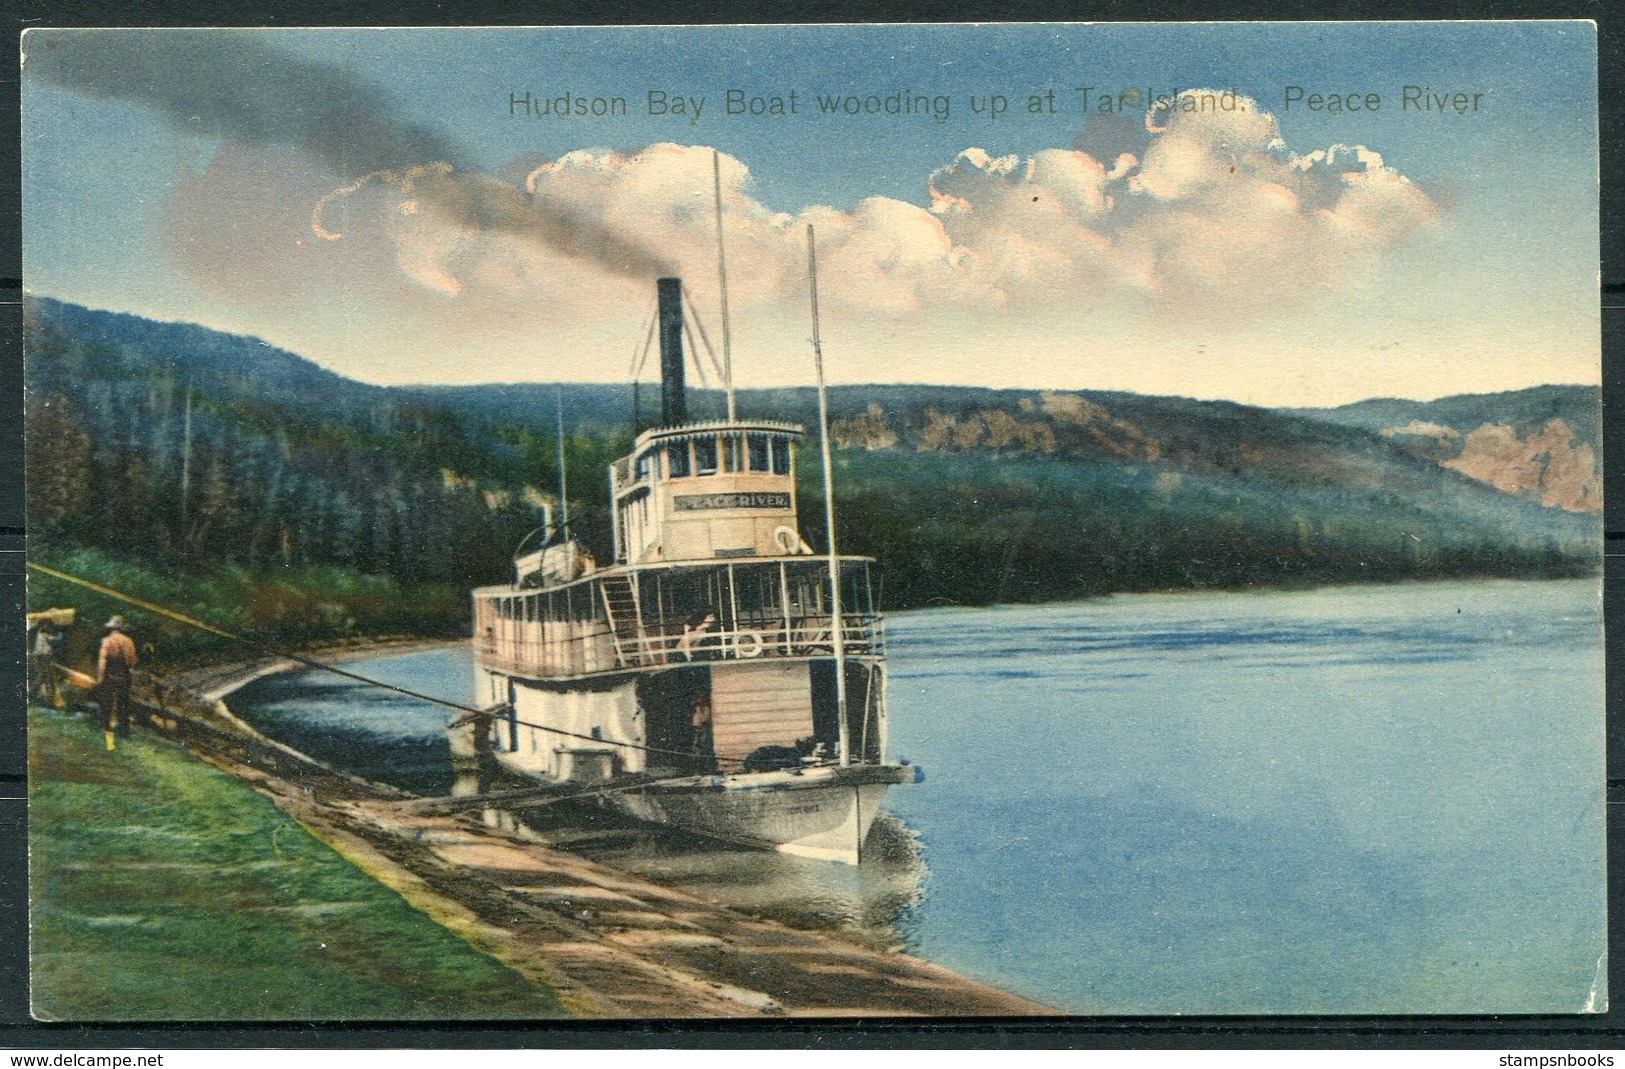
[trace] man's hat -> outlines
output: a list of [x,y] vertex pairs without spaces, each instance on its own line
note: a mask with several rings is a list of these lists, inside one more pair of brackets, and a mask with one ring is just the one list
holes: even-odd
[[109,629],[114,629],[123,630],[127,625],[122,615],[114,614],[107,622],[104,626]]

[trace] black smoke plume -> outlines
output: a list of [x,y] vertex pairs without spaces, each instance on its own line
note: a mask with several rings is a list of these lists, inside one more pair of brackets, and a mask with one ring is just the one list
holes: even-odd
[[666,264],[651,248],[596,221],[539,211],[522,190],[467,168],[463,153],[435,128],[402,119],[381,89],[338,66],[304,59],[268,47],[255,32],[235,29],[31,30],[24,39],[24,73],[90,96],[124,100],[153,109],[183,133],[250,143],[292,146],[317,158],[350,180],[381,171],[400,172],[435,161],[451,164],[450,172],[414,182],[411,191],[420,204],[462,227],[514,234],[619,273],[641,278],[667,272]]

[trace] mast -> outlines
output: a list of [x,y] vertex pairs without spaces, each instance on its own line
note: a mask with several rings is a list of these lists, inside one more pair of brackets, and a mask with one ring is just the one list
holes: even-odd
[[723,351],[723,373],[726,396],[727,420],[733,423],[737,418],[731,356],[731,339],[728,306],[728,296],[720,180],[720,153],[713,148],[714,197],[717,233]]
[[812,326],[812,341],[817,383],[829,576],[831,584],[831,635],[834,652],[838,725],[839,764],[844,767],[850,764],[850,743],[847,716],[847,700],[839,560],[836,539],[827,396],[820,339],[817,290],[817,274],[814,229],[810,223],[807,230]]
[[[559,530],[564,539],[564,544],[574,547],[569,526],[569,515],[567,491],[567,473],[565,463],[564,429],[563,418],[562,385],[558,385],[555,392],[556,406],[556,435],[558,463],[560,511],[560,525]],[[567,562],[567,569],[573,573],[574,563],[573,559],[574,551],[572,547],[567,552],[572,559]]]

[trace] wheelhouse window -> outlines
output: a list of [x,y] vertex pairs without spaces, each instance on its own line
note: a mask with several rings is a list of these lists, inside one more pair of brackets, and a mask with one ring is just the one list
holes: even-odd
[[773,474],[790,474],[790,446],[788,438],[774,438],[772,442],[771,455]]
[[770,448],[768,436],[761,434],[751,434],[747,438],[749,470],[757,472],[766,472],[770,470],[770,462],[769,458]]
[[711,475],[716,473],[718,469],[718,454],[716,438],[708,436],[694,439],[693,443],[694,449],[695,475]]
[[667,444],[666,452],[667,470],[669,478],[680,478],[687,477],[690,473],[690,461],[689,444],[686,440]]

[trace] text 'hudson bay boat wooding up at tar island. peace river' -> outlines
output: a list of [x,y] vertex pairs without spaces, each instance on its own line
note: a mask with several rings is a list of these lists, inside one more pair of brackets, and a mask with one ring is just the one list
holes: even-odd
[[[678,278],[658,280],[662,416],[609,471],[615,562],[600,568],[561,522],[541,549],[516,557],[514,583],[474,590],[474,642],[479,703],[490,710],[490,749],[500,766],[528,778],[581,791],[635,818],[818,859],[855,863],[889,784],[918,781],[918,768],[888,760],[883,626],[874,602],[871,558],[815,552],[799,532],[794,472],[801,427],[779,421],[737,418],[729,389],[728,419],[690,423],[686,413],[683,294]],[[824,437],[826,528],[830,531],[827,431]]]

